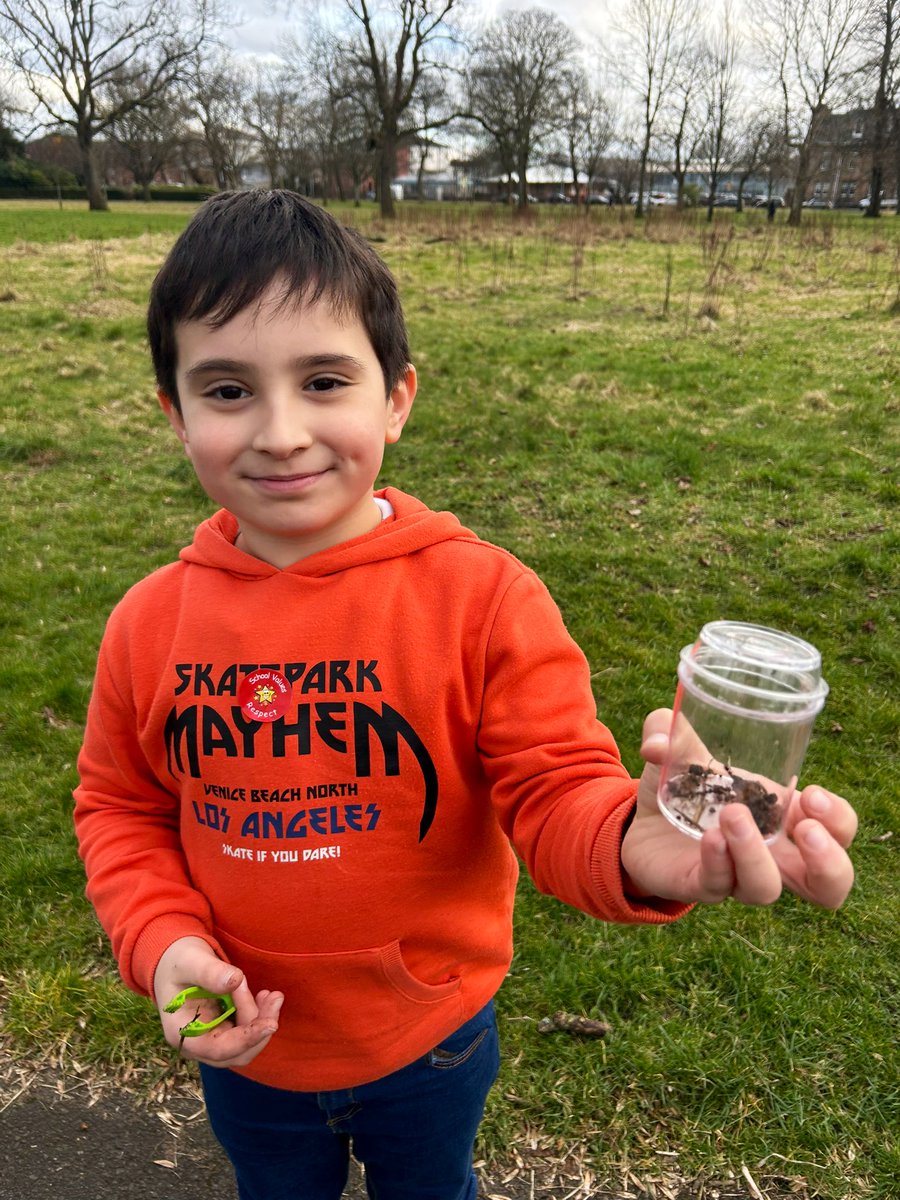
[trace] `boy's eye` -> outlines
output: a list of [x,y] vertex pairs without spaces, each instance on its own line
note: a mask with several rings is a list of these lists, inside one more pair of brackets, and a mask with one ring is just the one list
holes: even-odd
[[249,394],[245,388],[235,384],[226,384],[214,387],[209,393],[213,398],[225,401],[235,401],[240,399]]
[[309,390],[320,393],[333,391],[343,386],[343,381],[332,377],[319,377],[309,382],[308,386]]

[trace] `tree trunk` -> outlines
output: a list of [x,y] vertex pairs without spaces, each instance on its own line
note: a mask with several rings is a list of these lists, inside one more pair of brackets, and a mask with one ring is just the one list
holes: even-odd
[[791,205],[787,223],[789,226],[798,227],[801,223],[802,217],[803,199],[806,183],[806,178],[802,177],[798,174],[795,183],[791,199]]
[[881,78],[874,108],[874,125],[872,139],[872,164],[869,189],[869,205],[864,214],[868,218],[878,218],[881,214],[881,203],[884,184],[884,159],[888,117],[888,107],[884,87],[884,77]]
[[710,177],[707,204],[707,221],[712,221],[714,217],[715,198],[718,186],[718,174],[716,170]]
[[227,164],[226,155],[219,145],[216,135],[206,134],[206,141],[212,168],[216,181],[216,185],[219,190],[227,190],[229,186],[227,175]]
[[801,223],[806,187],[809,180],[812,154],[825,109],[824,105],[819,104],[811,113],[810,124],[803,142],[798,148],[797,167],[789,217],[787,222],[789,226],[798,227]]
[[92,142],[83,134],[79,134],[78,142],[81,153],[85,185],[90,211],[107,211],[109,206],[104,187],[97,171],[94,159]]
[[[887,4],[885,14],[885,35],[879,67],[878,83],[874,104],[874,124],[872,138],[872,166],[870,180],[870,202],[864,216],[878,218],[881,212],[881,195],[884,184],[884,164],[889,118],[888,83],[894,58],[894,28],[892,5]],[[899,178],[895,190],[900,189]]]
[[880,154],[876,151],[877,157],[873,162],[870,178],[869,204],[863,215],[868,218],[875,218],[880,217],[883,186],[883,172],[880,160]]
[[789,217],[787,222],[789,226],[798,227],[801,223],[806,188],[809,177],[809,173],[812,142],[810,138],[799,150]]
[[644,213],[644,198],[647,168],[647,161],[649,156],[650,142],[649,134],[645,139],[641,153],[639,169],[638,189],[637,196],[637,204],[635,214],[636,218],[642,217]]
[[425,177],[426,163],[429,151],[431,147],[430,143],[426,140],[421,148],[421,152],[417,170],[416,187],[417,198],[419,202],[424,202],[426,198],[424,181]]
[[386,133],[380,146],[378,164],[378,196],[380,208],[380,214],[382,218],[392,220],[395,216],[395,210],[393,193],[391,187],[394,169],[396,150],[396,142],[394,138]]
[[527,173],[528,159],[526,155],[521,155],[518,164],[518,196],[519,208],[524,215],[527,211],[528,206]]

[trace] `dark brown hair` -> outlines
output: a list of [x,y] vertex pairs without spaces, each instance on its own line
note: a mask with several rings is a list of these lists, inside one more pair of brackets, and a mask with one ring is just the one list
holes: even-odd
[[189,320],[206,320],[217,328],[260,299],[276,276],[286,280],[285,303],[314,302],[325,296],[339,315],[354,315],[362,321],[382,369],[387,393],[401,380],[409,361],[408,337],[396,283],[388,267],[359,233],[342,225],[319,206],[296,193],[281,189],[222,192],[206,200],[175,243],[153,283],[147,317],[150,347],[159,388],[178,407],[176,326]]

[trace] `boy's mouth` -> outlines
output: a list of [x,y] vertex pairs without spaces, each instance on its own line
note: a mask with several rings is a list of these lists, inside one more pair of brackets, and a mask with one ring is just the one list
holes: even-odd
[[276,493],[301,491],[313,485],[328,472],[324,471],[287,474],[270,474],[262,476],[250,476],[251,481],[261,489]]

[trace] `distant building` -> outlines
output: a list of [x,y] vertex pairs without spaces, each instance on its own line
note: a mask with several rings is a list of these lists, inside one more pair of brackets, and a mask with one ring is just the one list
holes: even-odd
[[469,179],[460,162],[452,158],[450,146],[418,136],[398,147],[393,185],[396,197],[404,199],[451,200],[468,198]]
[[[868,197],[873,160],[872,154],[874,113],[871,109],[858,108],[844,113],[829,113],[824,117],[816,138],[812,172],[809,181],[806,198],[820,201],[834,207],[855,207]],[[897,172],[898,156],[896,142],[900,135],[900,124],[895,112],[893,129],[888,129],[888,140],[893,137],[895,145],[886,149],[883,165],[884,177],[883,196],[896,198],[898,190]]]

